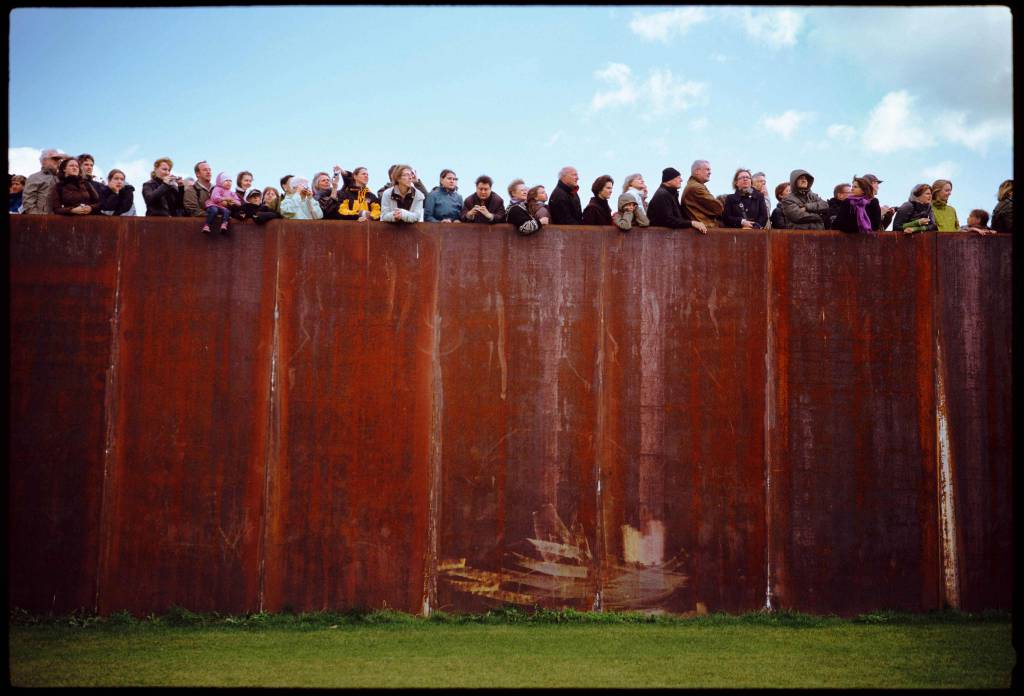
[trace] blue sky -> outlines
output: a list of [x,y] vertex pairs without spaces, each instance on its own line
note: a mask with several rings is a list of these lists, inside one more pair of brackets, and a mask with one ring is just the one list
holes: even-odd
[[766,171],[771,187],[800,167],[816,176],[814,189],[827,198],[833,185],[869,171],[882,178],[881,203],[900,204],[915,184],[949,177],[962,223],[971,208],[993,209],[998,183],[1013,176],[1011,15],[1007,7],[723,7],[681,6],[306,7],[137,9],[16,9],[10,13],[9,171],[25,174],[38,170],[38,152],[45,147],[92,153],[103,176],[112,166],[124,169],[139,192],[157,156],[171,156],[178,175],[191,175],[193,163],[206,158],[215,171],[252,170],[261,188],[290,173],[307,177],[332,165],[369,167],[373,189],[383,185],[390,163],[411,163],[430,189],[446,166],[458,172],[462,195],[470,193],[477,174],[490,174],[501,196],[513,177],[553,188],[561,165],[577,166],[584,204],[594,178],[610,173],[619,191],[624,175],[639,170],[653,191],[666,165],[687,173],[695,158],[712,162],[711,192],[728,193],[737,166]]

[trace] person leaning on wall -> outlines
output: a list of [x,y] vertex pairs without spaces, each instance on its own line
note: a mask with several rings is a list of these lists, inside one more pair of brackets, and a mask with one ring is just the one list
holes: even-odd
[[414,187],[412,169],[409,165],[399,164],[392,169],[392,186],[384,191],[381,198],[382,204],[381,222],[409,223],[415,223],[421,220],[425,196],[419,189]]
[[857,233],[870,234],[878,232],[881,228],[882,218],[879,201],[874,195],[871,183],[866,177],[855,176],[852,180],[850,194],[840,204],[837,215],[833,221],[834,229],[850,234]]
[[957,214],[956,209],[948,203],[952,190],[952,184],[950,180],[938,179],[932,185],[932,208],[938,231],[943,232],[955,232],[959,230],[960,225]]
[[679,190],[682,185],[682,175],[678,170],[672,167],[666,167],[662,173],[662,183],[652,197],[648,206],[647,213],[651,226],[664,227],[676,229],[692,227],[702,234],[707,234],[707,226],[696,220],[690,220],[685,214],[680,202]]
[[751,174],[748,169],[740,168],[735,172],[732,184],[734,189],[734,193],[726,196],[722,217],[722,225],[727,228],[754,229],[762,229],[767,226],[769,217],[767,203],[760,191],[753,187]]
[[899,207],[895,214],[893,224],[893,231],[908,234],[929,231],[936,231],[937,229],[931,205],[932,197],[931,187],[924,182],[913,187],[908,200]]

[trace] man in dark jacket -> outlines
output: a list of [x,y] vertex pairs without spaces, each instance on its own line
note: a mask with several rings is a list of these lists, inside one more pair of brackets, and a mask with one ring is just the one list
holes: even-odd
[[692,221],[685,216],[680,201],[679,189],[682,185],[682,177],[680,172],[674,168],[668,167],[662,172],[662,182],[649,203],[647,213],[651,226],[675,228],[693,227],[703,234],[707,234],[707,226],[698,221]]
[[828,203],[811,190],[815,178],[805,170],[798,169],[792,171],[790,177],[790,194],[780,201],[780,205],[787,221],[789,229],[824,229],[825,225],[824,220],[829,210]]
[[578,172],[574,167],[566,166],[559,171],[559,180],[549,198],[548,207],[551,214],[551,223],[558,225],[581,225],[583,221],[583,215],[581,201],[578,195]]
[[493,180],[488,176],[482,175],[476,179],[476,191],[465,198],[461,213],[461,220],[468,223],[489,224],[503,223],[505,219],[505,211],[504,202],[499,195],[492,191]]
[[827,201],[828,205],[828,211],[824,216],[825,229],[834,229],[834,219],[838,216],[842,202],[849,196],[851,189],[851,184],[845,183],[841,183],[834,186],[834,196]]

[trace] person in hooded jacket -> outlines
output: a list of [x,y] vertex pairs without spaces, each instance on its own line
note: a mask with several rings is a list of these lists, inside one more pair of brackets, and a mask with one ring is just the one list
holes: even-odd
[[881,230],[882,216],[878,199],[874,196],[871,181],[864,177],[854,177],[851,184],[851,192],[841,203],[837,214],[833,222],[834,229],[851,234],[855,233],[874,234]]
[[551,213],[551,223],[558,225],[582,225],[582,207],[578,192],[578,172],[574,167],[566,166],[559,171],[559,180],[549,198],[548,207]]
[[1013,180],[1007,178],[999,187],[997,193],[997,204],[992,212],[991,220],[992,228],[998,232],[1003,233],[1012,233],[1013,229],[1012,206]]
[[583,219],[582,224],[593,226],[613,225],[613,220],[609,200],[614,191],[614,180],[608,175],[601,175],[594,181],[591,188],[593,195],[583,212]]
[[510,203],[506,210],[505,221],[512,224],[518,234],[525,236],[532,235],[537,231],[550,220],[546,217],[537,218],[529,212],[527,204],[528,190],[526,185],[520,178],[510,184],[508,188]]
[[732,184],[735,192],[726,196],[722,214],[722,223],[725,228],[762,229],[767,226],[769,217],[768,207],[763,195],[753,187],[751,171],[741,168],[736,171]]
[[649,226],[650,222],[646,214],[643,206],[637,202],[635,195],[628,191],[621,193],[617,201],[617,211],[613,216],[613,220],[616,226],[623,232],[628,232],[634,225],[644,227]]
[[366,167],[360,166],[349,172],[342,172],[344,187],[339,193],[339,203],[338,214],[340,219],[344,220],[364,222],[368,220],[378,221],[381,216],[381,204],[379,199],[368,187],[369,173]]
[[57,171],[57,182],[53,188],[51,205],[54,213],[62,215],[88,215],[97,212],[99,208],[99,197],[93,187],[81,175],[80,162],[75,158],[66,158],[59,163]]
[[433,188],[426,196],[424,206],[424,222],[459,223],[463,205],[463,198],[458,192],[458,179],[456,173],[449,169],[443,169],[439,177],[439,185]]
[[703,234],[707,234],[707,227],[699,221],[687,219],[682,208],[679,190],[682,185],[682,175],[678,170],[669,166],[662,171],[662,183],[651,198],[647,208],[647,214],[651,226],[666,227],[674,229],[692,227]]
[[788,229],[788,222],[782,209],[782,199],[789,195],[792,188],[788,182],[779,183],[775,188],[775,195],[777,202],[776,206],[770,217],[769,224],[771,229]]
[[824,218],[828,211],[828,203],[811,190],[815,178],[805,170],[797,169],[791,172],[790,179],[791,190],[789,194],[780,201],[789,229],[824,229]]
[[927,231],[936,231],[937,228],[931,206],[932,196],[931,187],[927,184],[923,183],[917,185],[913,188],[907,201],[897,209],[893,223],[893,231],[908,234]]

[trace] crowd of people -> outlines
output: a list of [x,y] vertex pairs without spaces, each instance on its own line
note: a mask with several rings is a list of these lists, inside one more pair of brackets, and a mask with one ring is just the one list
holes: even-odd
[[[230,235],[231,221],[261,224],[273,219],[377,221],[399,223],[434,222],[444,223],[511,224],[519,234],[531,235],[547,224],[615,226],[624,232],[636,227],[692,228],[705,235],[709,228],[760,229],[833,229],[848,233],[872,234],[889,229],[902,233],[966,231],[985,234],[1012,232],[1012,179],[1001,183],[992,215],[981,209],[971,210],[963,227],[950,200],[953,182],[942,179],[913,186],[907,201],[898,207],[882,205],[878,198],[881,179],[868,173],[834,187],[832,198],[825,200],[812,190],[815,179],[807,170],[797,169],[774,189],[776,204],[773,210],[765,173],[739,168],[732,177],[732,194],[713,195],[708,188],[712,169],[707,159],[694,161],[684,185],[682,172],[670,166],[662,170],[660,183],[651,196],[641,173],[626,175],[613,210],[614,178],[604,173],[591,184],[591,197],[584,207],[579,194],[579,173],[573,166],[562,167],[549,197],[544,185],[529,186],[520,178],[507,185],[508,203],[494,190],[494,181],[484,174],[476,178],[474,191],[464,198],[458,190],[458,178],[452,169],[442,169],[437,186],[428,191],[411,166],[397,163],[388,169],[388,184],[374,192],[370,190],[367,167],[317,172],[310,180],[290,174],[280,178],[280,190],[272,186],[256,189],[252,172],[242,170],[233,178],[221,171],[214,179],[212,167],[204,160],[193,165],[194,177],[183,178],[173,173],[173,161],[166,157],[155,160],[149,180],[141,184],[146,216],[194,217],[203,219],[201,233]],[[9,175],[11,213],[77,215],[135,215],[134,190],[123,171],[113,168],[104,180],[93,174],[95,160],[90,153],[72,157],[56,149],[46,149],[40,156],[41,170],[29,176]]]

